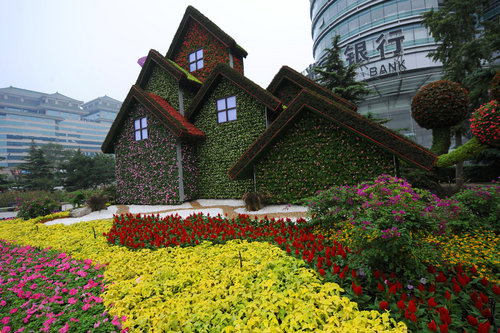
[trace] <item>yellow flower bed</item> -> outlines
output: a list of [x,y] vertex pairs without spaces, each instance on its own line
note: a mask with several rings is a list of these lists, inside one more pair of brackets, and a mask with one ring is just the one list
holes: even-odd
[[343,290],[335,283],[321,283],[321,278],[300,260],[289,256],[279,248],[270,244],[235,240],[223,245],[212,245],[206,242],[194,247],[131,251],[123,247],[109,246],[102,234],[111,227],[111,220],[95,221],[70,225],[36,226],[28,221],[12,220],[0,224],[0,238],[44,248],[49,246],[66,252],[78,259],[90,259],[109,264],[105,271],[105,278],[112,283],[102,296],[106,305],[115,304],[110,310],[111,316],[128,316],[124,326],[130,327],[132,332],[162,332],[167,331],[200,332],[271,332],[311,331],[320,332],[406,332],[406,326],[391,319],[388,312],[381,314],[376,311],[359,311],[357,304],[339,295]]
[[500,282],[499,276],[500,258],[500,237],[493,232],[486,229],[479,229],[469,233],[464,233],[460,235],[444,236],[438,236],[428,235],[426,241],[439,243],[443,256],[452,264],[460,263],[471,266],[475,265],[480,275],[485,276],[491,281],[496,283]]
[[[465,233],[458,235],[445,236],[427,235],[424,240],[427,242],[439,243],[442,255],[450,264],[459,264],[470,266],[475,265],[480,276],[485,276],[491,281],[496,283],[500,282],[499,278],[500,256],[500,237],[490,230],[484,229],[479,229],[469,233]],[[332,229],[328,231],[319,227],[315,229],[315,233],[322,233],[327,238],[338,241],[345,245],[350,246],[349,236],[350,230],[348,229],[337,231]],[[436,267],[440,266],[435,263]]]

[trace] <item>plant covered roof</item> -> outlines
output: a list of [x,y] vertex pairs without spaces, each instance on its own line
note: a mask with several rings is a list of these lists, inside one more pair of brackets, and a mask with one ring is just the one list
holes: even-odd
[[204,138],[205,134],[192,124],[173,107],[159,96],[149,93],[134,85],[129,92],[126,98],[101,147],[104,153],[114,153],[114,143],[119,131],[123,126],[123,122],[126,120],[131,108],[137,103],[141,105],[154,115],[176,136],[182,138]]
[[189,25],[189,21],[193,20],[197,22],[222,43],[231,50],[233,54],[243,57],[246,57],[248,54],[242,47],[237,44],[235,40],[221,29],[213,22],[192,6],[188,6],[176,33],[168,50],[166,56],[169,59],[173,59],[176,51],[181,45],[183,41],[183,38]]

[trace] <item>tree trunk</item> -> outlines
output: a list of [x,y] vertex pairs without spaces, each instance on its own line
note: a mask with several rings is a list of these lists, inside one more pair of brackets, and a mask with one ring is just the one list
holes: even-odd
[[[464,182],[463,177],[463,161],[461,161],[456,164],[455,177],[456,189],[458,190],[462,187]],[[458,149],[462,144],[462,137],[460,131],[456,131],[455,134],[455,149]]]
[[441,128],[436,128],[432,129],[432,146],[430,150],[433,153],[438,156],[448,153],[450,145],[450,127],[445,127]]

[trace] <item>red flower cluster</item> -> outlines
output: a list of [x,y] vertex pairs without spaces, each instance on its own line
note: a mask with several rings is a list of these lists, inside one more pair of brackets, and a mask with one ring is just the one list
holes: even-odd
[[470,118],[472,132],[481,143],[496,147],[500,147],[500,109],[497,100],[492,100],[474,111],[471,120]]

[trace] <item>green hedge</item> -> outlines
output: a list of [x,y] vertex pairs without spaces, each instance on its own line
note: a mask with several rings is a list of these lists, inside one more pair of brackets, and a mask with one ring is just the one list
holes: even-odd
[[[195,117],[193,122],[195,126],[205,133],[207,139],[201,143],[198,150],[199,166],[199,189],[201,198],[240,198],[245,192],[253,189],[253,181],[248,179],[235,181],[229,180],[228,171],[248,148],[265,129],[265,107],[228,80],[222,79],[206,101]],[[236,95],[237,111],[237,120],[221,124],[217,124],[216,100],[220,98]]]
[[325,190],[333,185],[350,184],[355,184],[361,181],[373,178],[380,174],[393,174],[393,158],[390,153],[368,141],[347,131],[312,112],[307,112],[302,114],[300,119],[291,126],[283,137],[272,146],[264,157],[256,165],[257,191],[269,195],[269,201],[275,203],[289,203],[298,199],[314,195],[319,190]]

